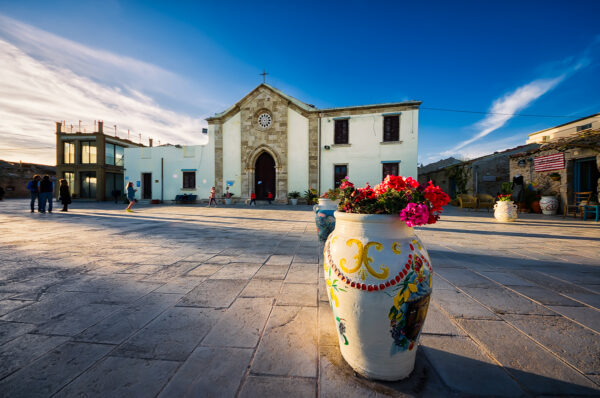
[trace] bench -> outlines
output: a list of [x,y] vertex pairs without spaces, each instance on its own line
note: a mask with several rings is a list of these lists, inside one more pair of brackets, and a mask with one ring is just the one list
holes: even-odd
[[179,204],[184,204],[195,203],[197,198],[197,195],[191,195],[186,194],[182,195],[176,195],[175,200],[176,203]]

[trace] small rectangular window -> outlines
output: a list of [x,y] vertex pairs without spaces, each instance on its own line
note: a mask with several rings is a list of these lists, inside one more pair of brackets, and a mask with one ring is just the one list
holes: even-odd
[[183,172],[183,188],[186,189],[194,189],[196,186],[196,173],[194,172]]
[[383,142],[392,142],[399,141],[399,137],[400,117],[399,115],[394,115],[390,116],[384,116],[384,121]]
[[592,124],[590,123],[587,124],[578,126],[577,127],[577,132],[584,131],[582,130],[587,130],[592,128]]
[[334,131],[334,144],[349,144],[349,128],[348,119],[342,119],[340,120],[335,120]]
[[399,174],[399,163],[384,163],[382,164],[382,168],[383,174],[382,179],[384,179],[389,175],[398,176]]
[[347,175],[348,177],[348,166],[346,165],[334,165],[334,184],[335,188],[339,188],[340,185],[342,180],[346,178]]
[[64,153],[63,160],[65,164],[74,164],[75,162],[75,143],[71,142],[64,142]]

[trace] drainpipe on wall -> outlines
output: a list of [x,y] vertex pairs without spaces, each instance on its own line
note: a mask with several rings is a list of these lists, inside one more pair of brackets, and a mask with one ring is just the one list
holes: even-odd
[[318,156],[317,171],[318,175],[317,184],[318,195],[320,196],[321,192],[321,174],[320,176],[321,168],[320,170],[321,164],[321,127],[322,113],[320,113],[318,117]]
[[163,193],[164,191],[164,158],[161,157],[161,203],[164,203]]

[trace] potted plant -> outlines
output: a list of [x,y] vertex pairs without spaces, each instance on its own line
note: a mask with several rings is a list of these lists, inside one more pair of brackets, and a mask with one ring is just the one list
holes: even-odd
[[407,377],[414,367],[419,335],[425,319],[432,290],[432,266],[425,247],[415,234],[412,227],[436,223],[442,209],[450,200],[447,194],[431,183],[425,186],[410,178],[389,175],[383,182],[374,187],[355,188],[346,178],[340,186],[339,207],[335,213],[336,227],[327,240],[324,249],[324,268],[327,291],[338,333],[340,350],[345,360],[356,372],[369,378],[385,380],[399,380]]
[[297,205],[298,201],[298,198],[300,198],[300,192],[296,191],[293,191],[288,194],[288,198],[290,199],[291,205]]
[[512,194],[500,194],[496,203],[494,206],[494,216],[497,221],[502,222],[511,222],[517,220],[517,207],[512,200]]
[[329,235],[335,229],[335,220],[334,213],[338,206],[339,202],[338,196],[341,191],[337,188],[335,189],[330,189],[319,198],[318,199],[318,204],[313,207],[315,214],[315,222],[317,226],[318,234],[320,242],[324,243]]
[[546,191],[542,196],[540,200],[540,205],[543,215],[556,215],[558,209],[559,203],[557,197],[556,191]]
[[318,201],[318,193],[316,189],[312,188],[308,189],[310,190],[305,191],[303,196],[306,201],[308,205],[313,205],[317,203]]
[[229,191],[229,186],[228,188],[227,186],[226,191],[223,195],[223,196],[225,199],[225,204],[227,205],[231,205],[232,203],[232,196],[234,196],[234,194]]
[[558,172],[554,172],[547,175],[554,181],[559,181],[561,180],[561,176]]

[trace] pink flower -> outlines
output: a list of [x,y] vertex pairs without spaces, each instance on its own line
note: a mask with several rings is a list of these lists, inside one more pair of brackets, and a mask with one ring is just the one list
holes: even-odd
[[428,206],[424,204],[416,203],[409,203],[400,213],[401,220],[405,222],[407,226],[411,227],[423,225],[428,223],[430,214]]

